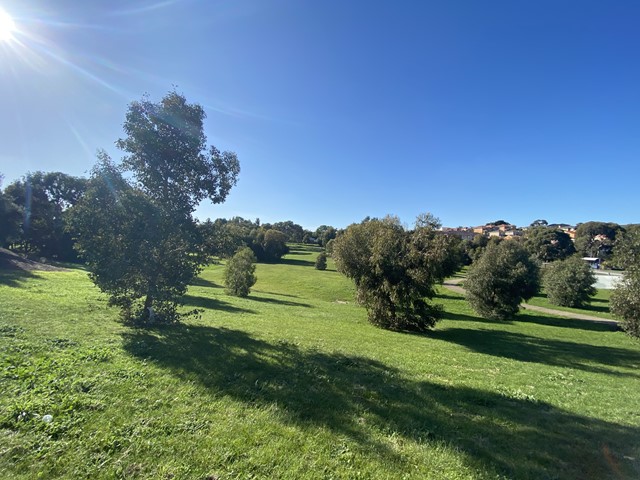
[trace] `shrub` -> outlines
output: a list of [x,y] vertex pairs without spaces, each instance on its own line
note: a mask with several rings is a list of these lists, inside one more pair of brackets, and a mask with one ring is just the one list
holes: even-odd
[[338,271],[355,281],[358,301],[367,308],[369,321],[376,326],[392,330],[403,330],[424,331],[433,327],[441,315],[441,307],[431,304],[426,300],[435,296],[435,284],[454,272],[458,266],[454,239],[444,235],[439,235],[431,228],[418,228],[413,231],[404,230],[397,218],[388,217],[382,220],[369,220],[349,226],[344,233],[336,238],[333,247],[333,255]]
[[635,337],[640,337],[640,270],[632,270],[627,272],[624,280],[618,284],[612,294],[610,301],[610,310],[616,316],[622,319],[621,324],[621,328],[629,334]]
[[484,254],[471,266],[465,286],[468,301],[473,309],[479,314],[487,318],[504,319],[510,318],[518,312],[520,303],[524,300],[531,298],[539,289],[539,268],[536,262],[530,258],[528,252],[519,243],[512,241],[505,241],[495,244],[489,243]]
[[593,285],[595,281],[595,276],[592,269],[580,258],[576,256],[572,256],[565,260],[557,261],[547,266],[544,273],[543,282],[550,303],[557,305],[568,307],[580,307],[589,302],[591,297],[597,292]]
[[318,270],[326,270],[327,266],[327,255],[323,252],[317,256],[317,258],[315,264],[315,268]]
[[250,248],[245,247],[238,250],[237,252],[227,263],[224,276],[225,280],[225,290],[228,294],[241,297],[246,297],[250,292],[250,288],[256,283],[257,279],[255,275],[255,263],[256,259]]

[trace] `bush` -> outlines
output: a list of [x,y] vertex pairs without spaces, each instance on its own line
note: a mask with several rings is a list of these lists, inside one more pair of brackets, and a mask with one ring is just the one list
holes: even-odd
[[355,281],[358,301],[367,308],[369,321],[376,326],[392,330],[424,331],[433,327],[441,315],[441,306],[431,304],[426,300],[435,296],[435,284],[458,269],[454,238],[438,234],[432,228],[419,228],[413,231],[406,231],[396,218],[388,217],[382,220],[370,220],[349,226],[343,234],[336,238],[333,247],[333,255],[338,271]]
[[631,270],[626,273],[625,280],[618,285],[613,292],[610,301],[610,309],[613,314],[621,319],[621,328],[632,336],[640,338],[640,270]]
[[250,248],[245,247],[238,250],[237,252],[227,263],[224,276],[225,280],[225,290],[228,294],[241,297],[246,297],[250,292],[250,288],[256,283],[257,279],[255,275],[255,265],[256,259]]
[[315,268],[318,270],[326,270],[327,266],[327,255],[323,252],[318,255],[315,264]]
[[550,303],[557,305],[568,307],[580,307],[589,302],[591,297],[597,292],[593,285],[596,279],[592,269],[580,257],[574,256],[564,260],[557,261],[547,266],[543,279],[544,287]]
[[474,311],[487,318],[502,319],[510,318],[518,312],[520,303],[536,294],[539,289],[539,268],[536,262],[530,258],[528,252],[519,243],[512,241],[504,241],[496,244],[490,243],[486,248],[486,252],[471,266],[465,285],[467,299]]

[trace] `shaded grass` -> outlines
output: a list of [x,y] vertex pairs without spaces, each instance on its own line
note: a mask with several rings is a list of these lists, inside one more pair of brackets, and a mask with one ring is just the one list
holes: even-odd
[[[221,289],[223,265],[209,266],[189,290],[187,304],[205,309],[201,317],[177,326],[144,330],[125,327],[116,322],[117,314],[81,272],[44,272],[36,278],[21,279],[17,286],[0,285],[0,468],[4,478],[411,478],[637,478],[640,474],[639,343],[621,333],[524,312],[508,323],[477,318],[462,297],[443,289],[436,301],[445,305],[445,319],[427,335],[410,335],[376,329],[367,323],[365,311],[353,302],[353,285],[337,274],[294,263],[257,265],[258,282],[248,298],[229,297]],[[314,260],[317,252],[292,251],[287,260]],[[54,422],[43,423],[43,414],[53,414]]]

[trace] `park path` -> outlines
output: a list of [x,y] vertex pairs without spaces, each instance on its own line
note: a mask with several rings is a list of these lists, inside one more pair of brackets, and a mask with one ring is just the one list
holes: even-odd
[[[574,312],[559,310],[522,303],[521,307],[528,310],[546,314],[554,315],[566,318],[581,320],[608,325],[614,327],[618,327],[618,322],[614,320],[605,319],[598,317]],[[464,295],[466,291],[458,284],[465,280],[462,278],[451,278],[446,280],[443,284],[444,287],[454,292]]]

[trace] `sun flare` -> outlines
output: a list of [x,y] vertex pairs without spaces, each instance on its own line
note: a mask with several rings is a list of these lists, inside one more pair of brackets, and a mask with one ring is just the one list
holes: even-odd
[[0,8],[0,42],[6,42],[11,40],[14,38],[14,34],[16,30],[16,26],[11,16],[6,12]]

